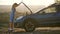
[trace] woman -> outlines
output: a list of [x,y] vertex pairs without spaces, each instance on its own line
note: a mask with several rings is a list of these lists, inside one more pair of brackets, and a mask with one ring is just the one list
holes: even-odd
[[20,6],[18,5],[20,4],[14,3],[12,6],[10,17],[9,29],[9,31],[13,31],[14,25],[14,15],[16,11],[16,7]]

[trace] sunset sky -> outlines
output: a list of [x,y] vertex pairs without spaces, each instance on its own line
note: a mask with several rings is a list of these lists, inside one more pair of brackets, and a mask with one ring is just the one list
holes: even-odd
[[[47,6],[56,2],[53,0],[23,0],[23,2],[28,5],[43,5]],[[16,2],[16,3],[20,3],[22,0],[0,0],[0,5],[11,5]]]

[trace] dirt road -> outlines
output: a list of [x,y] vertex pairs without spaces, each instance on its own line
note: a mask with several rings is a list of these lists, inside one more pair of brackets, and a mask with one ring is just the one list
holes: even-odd
[[[38,27],[40,28],[36,28],[35,31],[31,32],[27,32],[23,29],[19,28],[15,28],[15,32],[12,33],[15,34],[60,34],[60,27]],[[7,31],[6,34],[8,34]]]
[[14,34],[60,34],[60,27],[38,27],[40,28],[36,28],[35,31],[31,32],[27,32],[23,31],[23,30],[19,32],[15,32]]

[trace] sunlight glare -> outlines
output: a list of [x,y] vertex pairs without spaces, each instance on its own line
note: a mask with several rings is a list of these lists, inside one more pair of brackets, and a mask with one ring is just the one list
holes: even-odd
[[[24,3],[28,5],[43,5],[47,6],[54,3],[56,1],[54,0],[23,0]],[[16,2],[16,3],[20,3],[22,1],[20,0],[0,0],[0,5],[11,5]]]

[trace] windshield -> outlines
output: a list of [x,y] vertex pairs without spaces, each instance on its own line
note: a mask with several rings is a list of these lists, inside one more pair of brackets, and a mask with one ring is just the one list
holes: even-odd
[[45,8],[40,11],[39,13],[44,13],[42,12],[46,13],[49,13],[56,12],[55,7],[48,7],[50,8]]
[[51,13],[60,12],[60,4],[55,3],[47,7],[42,9],[43,10],[41,10],[36,13]]

